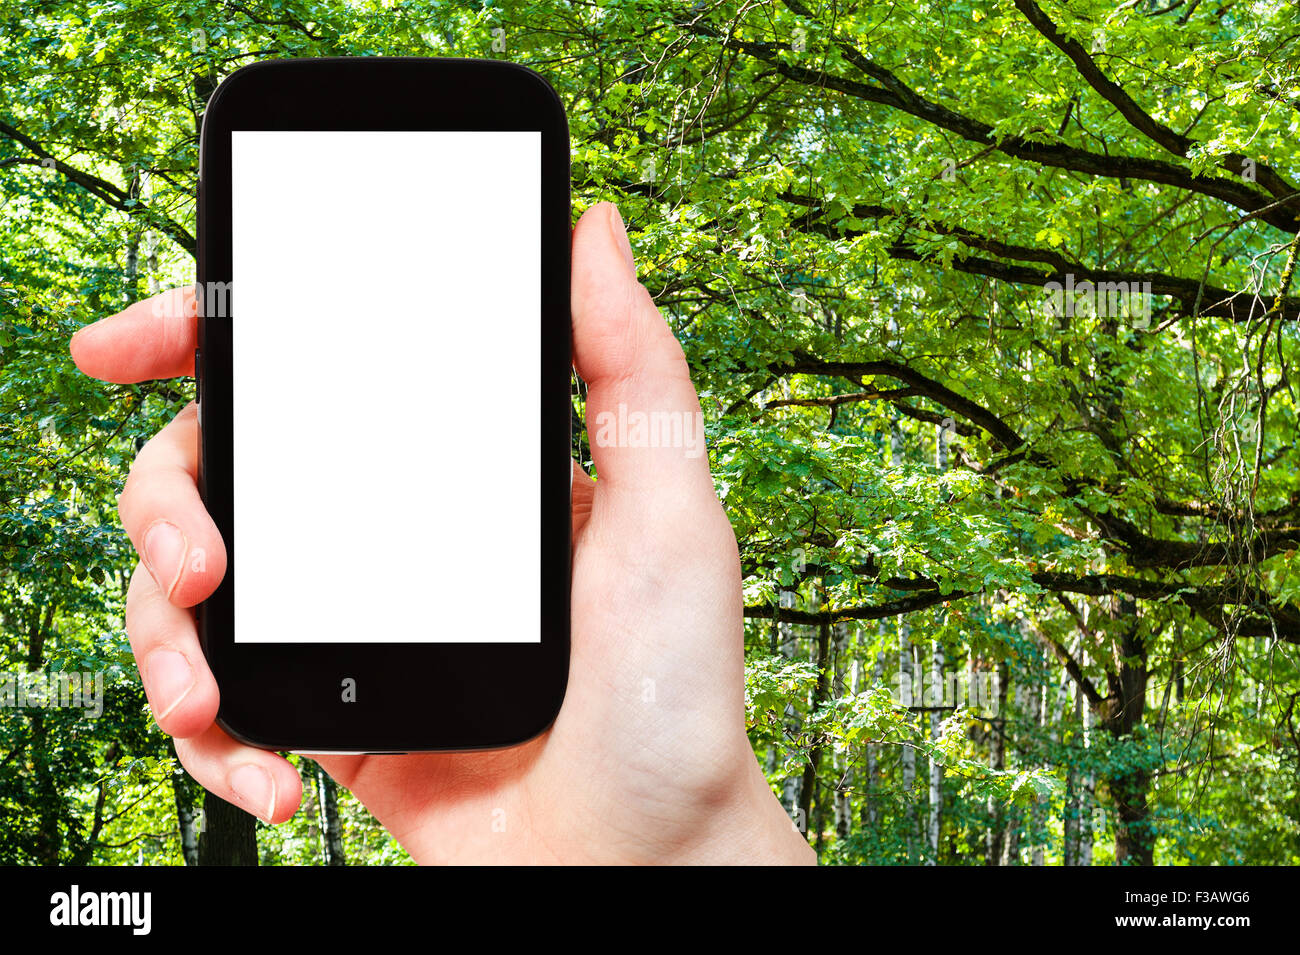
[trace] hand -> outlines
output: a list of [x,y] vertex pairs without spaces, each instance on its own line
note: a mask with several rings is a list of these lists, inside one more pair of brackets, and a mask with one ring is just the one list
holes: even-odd
[[[816,858],[770,790],[747,739],[744,722],[742,589],[736,541],[713,487],[707,457],[672,448],[592,447],[599,482],[574,465],[573,504],[572,658],[566,700],[550,731],[512,749],[482,753],[314,757],[421,862],[757,862],[811,862]],[[219,692],[201,652],[190,607],[212,594],[225,572],[224,546],[197,493],[198,416],[192,403],[139,452],[119,503],[122,521],[142,560],[128,588],[127,627],[153,713],[189,773],[207,789],[269,822],[284,822],[299,806],[302,784],[295,768],[279,755],[237,743],[215,724]],[[600,203],[582,216],[573,233],[572,313],[575,366],[589,387],[587,412],[592,434],[601,411],[669,411],[694,416],[700,409],[681,348],[636,275],[631,248],[615,206]],[[161,317],[150,299],[80,331],[71,341],[72,357],[84,372],[115,383],[193,374],[196,321],[192,295],[164,295]]]

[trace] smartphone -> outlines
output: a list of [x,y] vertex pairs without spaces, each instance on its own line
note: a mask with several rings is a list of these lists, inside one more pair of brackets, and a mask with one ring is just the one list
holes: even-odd
[[264,61],[241,69],[222,82],[209,101],[201,129],[198,223],[199,348],[195,363],[201,437],[200,493],[228,548],[226,577],[197,613],[202,646],[220,689],[219,724],[238,741],[281,751],[377,753],[498,748],[526,741],[550,726],[563,700],[569,660],[570,489],[569,144],[563,104],[541,75],[511,63],[488,60],[362,57]]

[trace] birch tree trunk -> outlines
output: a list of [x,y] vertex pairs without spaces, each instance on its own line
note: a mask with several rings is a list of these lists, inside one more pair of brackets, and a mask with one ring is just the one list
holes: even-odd
[[337,784],[318,764],[316,768],[316,784],[319,813],[319,822],[323,838],[327,866],[347,866],[338,809]]
[[[1005,768],[1005,736],[1006,704],[1008,684],[1008,666],[1004,660],[998,663],[998,701],[997,714],[992,725],[993,734],[990,746],[990,767],[997,772]],[[994,866],[1003,864],[1006,820],[1000,804],[990,796],[987,802],[987,810],[990,821],[989,829],[986,835],[986,865]]]
[[[1096,773],[1090,768],[1085,775],[1082,796],[1086,813],[1081,820],[1080,833],[1079,866],[1093,866],[1093,847],[1099,815],[1099,808],[1095,797]],[[1084,705],[1083,710],[1083,730],[1085,750],[1090,750],[1093,745],[1096,722],[1096,717],[1092,707]]]
[[[1021,813],[1015,807],[1006,807],[1005,812],[1006,825],[1001,862],[1003,866],[1020,864]],[[1012,693],[1012,712],[1016,719],[1020,719],[1025,710],[1028,697],[1024,687],[1018,684]],[[1005,715],[1004,727],[1011,723],[1011,715]]]
[[[1042,866],[1044,862],[1044,842],[1042,834],[1045,821],[1045,809],[1043,797],[1038,795],[1035,799],[1031,812],[1032,826],[1032,838],[1030,858],[1032,866]],[[1045,722],[1045,713],[1047,709],[1047,686],[1035,687],[1032,694],[1033,708],[1030,721],[1037,727],[1041,739]]]
[[[911,863],[916,862],[919,813],[916,790],[916,769],[915,750],[910,746],[904,746],[901,755],[902,789],[904,796],[907,860]],[[905,618],[899,620],[898,635],[898,658],[902,684],[910,689],[913,677],[912,652],[910,637],[911,628]]]
[[[64,828],[61,821],[62,811],[62,798],[59,784],[51,768],[54,763],[51,752],[59,743],[50,739],[43,710],[39,707],[29,707],[28,720],[31,728],[30,747],[38,799],[34,814],[38,820],[35,853],[42,865],[59,865],[64,844]],[[45,666],[45,650],[47,638],[51,635],[56,607],[52,599],[44,607],[34,606],[28,632],[27,674],[35,674]]]
[[[846,667],[851,653],[852,633],[847,623],[840,623],[835,626],[834,641],[835,678],[833,686],[833,699],[840,700],[846,695],[856,695],[858,683],[859,662],[855,655]],[[852,811],[850,793],[853,789],[852,780],[853,776],[848,753],[842,746],[836,745],[833,755],[837,789],[835,799],[835,828],[837,841],[847,840],[852,832]]]
[[[903,797],[906,856],[909,863],[916,863],[919,815],[916,794],[916,770],[915,751],[909,746],[903,746],[901,754],[901,778]],[[914,671],[913,667],[911,638],[911,626],[907,616],[903,614],[898,620],[898,661],[901,685],[907,688],[906,692],[910,697]],[[903,463],[903,436],[896,417],[891,421],[890,436],[891,462],[895,467]],[[891,331],[896,331],[896,326],[891,319]],[[910,705],[918,705],[915,699]]]
[[[937,865],[938,861],[942,818],[942,787],[943,767],[937,758],[932,755],[929,760],[929,813],[927,831],[927,865]],[[934,640],[931,664],[932,678],[936,687],[943,685],[945,659],[941,643]],[[931,709],[929,713],[929,735],[932,743],[937,742],[941,734],[942,713],[938,710]]]
[[[141,229],[137,219],[131,223],[128,243],[125,252],[124,270],[126,281],[126,294],[128,301],[134,301],[138,296],[138,277],[139,247],[141,236]],[[132,200],[138,200],[141,195],[141,181],[139,173],[128,167],[125,171],[125,176],[128,182],[127,196]]]
[[[807,833],[807,817],[799,818],[798,814],[801,806],[801,791],[802,775],[792,774],[785,777],[783,784],[782,799],[788,813],[802,832]],[[797,641],[792,624],[781,622],[778,627],[778,644],[781,655],[787,660],[795,658],[797,647]],[[789,738],[797,738],[798,724],[798,715],[792,703],[787,703],[784,713]],[[779,607],[788,609],[794,606],[795,592],[786,588],[779,591]]]
[[[772,616],[769,639],[769,653],[774,656],[782,653],[782,637],[780,616],[779,611]],[[776,742],[768,747],[764,765],[767,777],[770,778],[775,775],[779,756],[779,746]],[[783,606],[783,598],[778,603],[778,607]],[[778,594],[782,593],[778,585]]]
[[196,810],[196,791],[197,787],[183,770],[175,756],[174,745],[169,742],[169,746],[172,750],[172,758],[176,760],[172,778],[173,794],[177,812],[177,822],[183,860],[186,866],[197,866],[199,862],[199,837],[200,819]]
[[[938,865],[942,817],[943,792],[942,787],[943,768],[939,760],[932,755],[929,761],[929,814],[927,830],[927,865]],[[940,705],[949,705],[946,697],[945,656],[941,643],[937,638],[933,643],[931,665],[933,686],[945,688]],[[936,466],[941,473],[947,471],[949,464],[948,431],[942,422],[936,429]],[[931,709],[929,713],[929,734],[932,744],[939,740],[942,722],[941,710]],[[952,705],[960,705],[954,699]]]
[[[877,796],[879,789],[879,780],[880,774],[877,747],[869,742],[866,746],[866,768],[865,793],[861,813],[862,823],[868,828],[874,830],[878,817]],[[872,687],[879,687],[884,679],[884,650],[877,650],[872,671]],[[878,646],[885,646],[887,635],[887,624],[882,620],[878,626]]]

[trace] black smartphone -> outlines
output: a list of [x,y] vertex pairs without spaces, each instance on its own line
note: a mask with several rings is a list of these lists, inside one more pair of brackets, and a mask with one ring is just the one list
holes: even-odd
[[303,752],[399,752],[496,748],[524,742],[549,727],[563,700],[569,660],[570,487],[569,148],[565,110],[550,84],[532,70],[492,59],[364,58],[269,60],[233,72],[211,96],[202,124],[198,216],[199,349],[195,363],[201,430],[200,491],[229,551],[226,577],[197,613],[202,645],[221,692],[218,723],[236,739],[265,748]]

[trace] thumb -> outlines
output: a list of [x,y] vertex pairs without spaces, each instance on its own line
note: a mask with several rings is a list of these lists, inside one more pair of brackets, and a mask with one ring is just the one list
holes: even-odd
[[575,367],[588,386],[587,425],[602,498],[672,501],[678,505],[717,504],[705,449],[702,414],[682,349],[645,288],[637,280],[634,259],[621,216],[612,203],[600,203],[587,210],[576,225],[573,238],[572,314]]

